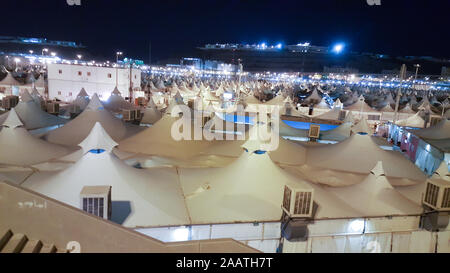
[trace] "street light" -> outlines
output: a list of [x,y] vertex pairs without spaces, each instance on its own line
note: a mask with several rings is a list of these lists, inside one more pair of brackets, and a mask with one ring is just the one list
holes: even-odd
[[119,55],[122,55],[123,53],[119,51],[120,52],[116,52],[116,87],[118,87],[118,59]]
[[414,64],[414,66],[416,69],[414,81],[416,81],[418,73],[418,69],[420,68],[420,64]]
[[81,59],[83,57],[81,56],[83,55],[79,54],[77,56],[78,59]]
[[29,50],[29,53],[32,54],[33,54],[34,51],[33,50]]
[[52,57],[56,56],[56,52],[51,52],[51,56],[54,56]]
[[44,55],[44,52],[48,52],[48,49],[47,48],[43,48],[41,52],[41,55]]

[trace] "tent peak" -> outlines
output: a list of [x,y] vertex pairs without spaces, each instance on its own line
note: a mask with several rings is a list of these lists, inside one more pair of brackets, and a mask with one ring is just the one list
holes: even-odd
[[83,149],[84,153],[85,153],[94,149],[96,149],[94,150],[100,149],[104,150],[108,152],[111,152],[114,147],[118,145],[109,135],[104,129],[101,124],[97,121],[91,130],[89,134],[82,142],[78,144]]
[[94,93],[94,94],[91,99],[89,103],[86,107],[86,109],[95,110],[93,111],[99,110],[104,108],[104,107],[99,98],[97,94],[98,93]]
[[9,112],[7,117],[5,121],[3,122],[2,126],[13,129],[17,127],[23,126],[23,124],[20,120],[14,108],[12,108]]

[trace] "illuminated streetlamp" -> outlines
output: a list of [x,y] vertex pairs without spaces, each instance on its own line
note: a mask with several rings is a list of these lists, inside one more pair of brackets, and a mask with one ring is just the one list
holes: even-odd
[[123,53],[119,51],[120,52],[116,52],[116,88],[118,85],[118,59],[119,55],[122,55]]
[[79,54],[77,56],[78,59],[81,59],[83,57],[81,56],[83,55]]
[[32,54],[33,54],[34,51],[33,50],[29,50],[29,53]]
[[418,69],[420,68],[420,64],[414,64],[414,66],[416,69],[414,81],[416,81],[418,73]]
[[51,56],[54,56],[52,57],[56,56],[56,52],[51,52]]
[[47,48],[43,48],[41,52],[41,55],[44,55],[44,52],[48,52],[48,49]]

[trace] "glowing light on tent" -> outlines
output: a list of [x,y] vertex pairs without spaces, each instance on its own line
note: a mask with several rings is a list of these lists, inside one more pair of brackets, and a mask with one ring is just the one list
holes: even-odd
[[356,219],[352,221],[349,226],[349,231],[351,232],[358,233],[362,233],[364,230],[365,224],[364,220],[358,219]]
[[180,227],[182,228],[178,228],[173,231],[173,237],[174,241],[185,241],[189,240],[189,229],[185,227]]

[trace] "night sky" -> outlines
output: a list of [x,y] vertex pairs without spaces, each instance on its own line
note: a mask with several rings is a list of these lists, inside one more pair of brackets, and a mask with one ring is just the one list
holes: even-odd
[[450,39],[450,0],[381,0],[381,6],[369,6],[366,0],[319,0],[298,1],[232,0],[223,1],[167,0],[162,1],[106,0],[81,0],[81,6],[69,6],[65,0],[52,1],[20,0],[2,1],[2,26],[0,35],[34,37],[41,37],[53,40],[63,40],[79,42],[87,46],[90,52],[99,57],[113,59],[115,51],[122,50],[125,56],[148,61],[150,40],[152,45],[152,61],[159,60],[182,54],[188,58],[194,47],[216,42],[259,43],[259,42],[292,44],[307,41],[314,45],[328,46],[336,42],[345,42],[347,50],[395,55],[409,55],[449,57]]

